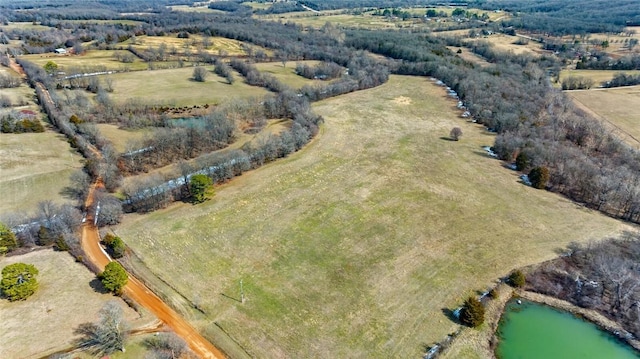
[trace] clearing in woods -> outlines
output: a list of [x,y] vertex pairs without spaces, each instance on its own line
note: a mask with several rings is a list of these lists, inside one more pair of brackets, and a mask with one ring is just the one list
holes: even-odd
[[256,63],[255,65],[258,70],[262,72],[271,74],[283,83],[293,88],[298,89],[306,85],[321,85],[330,83],[332,81],[327,81],[308,79],[300,75],[296,74],[296,66],[298,63],[307,65],[312,67],[321,62],[319,61],[308,60],[306,61],[287,61],[285,66],[280,62]]
[[[426,78],[393,75],[385,85],[314,103],[313,108],[326,119],[318,138],[300,152],[246,174],[216,189],[216,197],[200,206],[180,203],[146,215],[130,215],[115,230],[152,270],[201,308],[208,318],[192,321],[204,333],[218,324],[254,357],[339,357],[362,358],[419,357],[426,345],[439,341],[458,327],[443,313],[460,305],[466,295],[485,289],[513,268],[550,259],[572,241],[583,242],[613,235],[629,227],[623,223],[584,208],[560,196],[522,185],[516,173],[485,153],[481,146],[492,145],[495,135],[463,119],[446,92]],[[463,129],[462,141],[454,142],[446,138],[454,125]],[[241,304],[239,282],[243,281],[246,302]]]
[[61,350],[67,349],[78,336],[74,332],[80,324],[98,321],[98,311],[110,300],[118,300],[124,309],[126,318],[136,327],[153,319],[148,315],[143,318],[130,308],[120,299],[112,295],[98,292],[94,289],[97,279],[83,264],[77,263],[67,252],[57,252],[50,249],[43,249],[22,255],[0,258],[0,269],[12,263],[21,262],[35,265],[39,271],[37,278],[39,287],[35,294],[24,301],[12,302],[0,298],[0,318],[2,318],[2,330],[0,330],[0,346],[3,358],[42,358]]
[[[64,72],[73,69],[85,69],[89,72],[106,71],[145,70],[148,66],[143,60],[126,50],[89,50],[79,55],[74,55],[70,54],[64,55],[51,54],[53,53],[25,55],[22,58],[39,65],[44,66],[47,62],[52,61],[58,65],[60,71]],[[125,63],[121,62],[116,59],[116,54],[128,54],[132,56],[133,62],[129,63]]]
[[208,73],[205,82],[198,82],[192,79],[194,68],[192,67],[174,69],[120,73],[110,75],[113,80],[113,92],[109,95],[116,103],[123,103],[132,99],[139,99],[141,103],[157,105],[182,106],[205,105],[203,104],[216,105],[237,98],[262,97],[269,92],[261,87],[247,85],[241,75],[234,71],[235,82],[229,85],[225,79],[213,73],[213,66],[206,66]]

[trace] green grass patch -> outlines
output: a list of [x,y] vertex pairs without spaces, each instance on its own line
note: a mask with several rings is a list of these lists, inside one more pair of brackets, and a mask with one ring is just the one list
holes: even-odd
[[307,85],[325,84],[330,82],[329,81],[315,80],[305,78],[296,74],[295,70],[298,63],[304,63],[310,66],[316,65],[320,61],[307,60],[309,61],[288,61],[285,66],[280,62],[259,63],[255,64],[259,71],[274,75],[278,80],[291,87],[297,89]]
[[264,88],[248,85],[243,82],[243,78],[238,73],[234,73],[236,80],[232,85],[227,84],[225,79],[214,74],[212,66],[207,66],[208,74],[205,82],[197,82],[192,79],[194,69],[192,67],[173,69],[112,74],[114,92],[110,95],[116,102],[123,103],[130,99],[139,98],[143,104],[162,104],[174,106],[213,105],[236,98],[260,97],[269,93]]
[[[472,291],[485,288],[513,268],[549,259],[572,240],[582,242],[613,234],[627,227],[612,219],[583,208],[555,194],[528,187],[518,182],[518,175],[481,150],[483,145],[491,145],[495,137],[480,126],[464,121],[443,88],[425,78],[392,76],[387,84],[316,103],[313,109],[326,119],[319,137],[302,151],[244,175],[216,189],[216,198],[201,205],[175,204],[169,208],[146,215],[130,215],[116,231],[149,267],[189,298],[197,298],[210,321],[215,321],[254,357],[339,357],[360,358],[419,357],[427,344],[439,341],[457,328],[443,313],[443,308],[455,308]],[[458,143],[444,139],[454,125],[461,128],[464,134]],[[247,301],[241,305],[239,283],[242,278]],[[206,328],[206,320],[194,323]]]

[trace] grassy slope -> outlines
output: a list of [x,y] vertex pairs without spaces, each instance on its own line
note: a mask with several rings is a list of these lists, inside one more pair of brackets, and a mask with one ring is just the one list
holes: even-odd
[[[117,299],[109,294],[98,293],[89,284],[96,277],[81,264],[75,263],[72,257],[67,253],[46,249],[19,256],[0,258],[0,269],[12,263],[21,262],[35,265],[39,271],[39,289],[33,296],[24,301],[12,303],[4,299],[0,300],[0,318],[2,318],[2,330],[0,330],[0,346],[3,358],[40,358],[69,346],[76,336],[73,332],[80,324],[97,321],[100,308],[108,301]],[[139,316],[121,300],[118,300],[124,309],[128,320],[135,320]]]
[[85,67],[94,68],[98,66],[102,66],[107,70],[119,71],[126,70],[143,70],[147,68],[147,64],[143,62],[140,58],[134,56],[134,62],[130,63],[124,63],[117,60],[114,56],[117,52],[125,54],[130,52],[123,50],[116,51],[110,50],[89,50],[80,55],[57,55],[49,53],[45,54],[24,55],[23,58],[43,67],[47,62],[52,61],[58,65],[60,71],[65,71],[70,68],[78,68]]
[[59,202],[65,201],[64,197],[59,194],[69,183],[69,177],[72,172],[82,167],[81,156],[68,145],[63,136],[49,130],[43,133],[11,134],[0,134],[0,188],[2,188],[2,199],[0,203],[0,214],[13,212],[26,211],[30,212],[35,210],[39,201],[50,199]]
[[[343,357],[360,358],[417,357],[426,345],[438,341],[457,327],[443,315],[443,308],[454,308],[472,291],[482,289],[514,267],[551,258],[570,241],[587,241],[614,233],[624,227],[619,222],[584,209],[559,196],[521,185],[516,174],[485,154],[480,146],[492,144],[494,138],[479,126],[462,121],[443,89],[422,78],[392,76],[388,84],[317,103],[313,106],[327,121],[319,138],[301,152],[238,178],[219,190],[213,201],[197,206],[182,204],[144,216],[131,215],[117,232],[158,273],[204,309],[211,321],[196,323],[204,328],[215,320],[256,357]],[[453,126],[460,126],[465,134],[459,143],[442,139]],[[239,304],[238,280],[243,279],[247,302]]]
[[261,97],[268,93],[265,89],[245,84],[242,77],[238,73],[234,73],[236,81],[232,85],[228,85],[224,79],[211,72],[214,67],[208,66],[209,71],[205,82],[197,82],[192,79],[194,69],[192,67],[164,70],[146,71],[112,74],[114,91],[110,97],[117,102],[124,102],[133,98],[140,98],[142,103],[153,104],[166,104],[180,106],[186,106],[210,104],[217,104],[238,97]]
[[640,74],[640,71],[627,71],[605,70],[563,70],[560,74],[560,82],[566,78],[571,77],[584,77],[592,79],[594,82],[594,88],[600,86],[602,82],[608,81],[612,79],[616,73],[623,73],[631,75],[636,75]]
[[300,88],[306,85],[314,85],[318,84],[323,85],[329,83],[321,80],[311,80],[303,77],[296,74],[295,70],[298,63],[303,63],[312,66],[316,65],[319,61],[311,61],[290,61],[286,63],[286,67],[283,67],[282,62],[275,62],[259,63],[255,64],[258,70],[262,72],[271,74],[283,83],[293,88]]

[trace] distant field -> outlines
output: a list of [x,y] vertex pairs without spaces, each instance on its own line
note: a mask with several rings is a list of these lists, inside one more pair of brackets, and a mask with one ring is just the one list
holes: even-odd
[[503,34],[493,34],[485,37],[483,36],[475,38],[468,38],[469,29],[457,30],[433,32],[433,35],[438,36],[459,36],[469,39],[467,40],[481,41],[485,41],[494,45],[495,49],[506,52],[510,51],[516,54],[520,54],[524,53],[529,54],[538,54],[542,52],[541,45],[533,41],[529,41],[527,45],[520,45],[514,44],[520,37]]
[[[465,60],[478,65],[482,67],[491,65],[490,63],[480,56],[473,53],[470,49],[463,47],[447,46],[451,51],[461,58]],[[460,49],[461,53],[457,53]]]
[[114,24],[131,25],[135,26],[144,24],[145,23],[141,21],[122,19],[102,20],[94,19],[91,19],[87,20],[63,20],[63,22],[73,23],[80,24]]
[[[640,86],[634,86],[609,89],[599,89],[571,91],[565,92],[582,106],[586,107],[601,117],[609,121],[619,128],[622,131],[617,131],[623,139],[636,148],[640,147],[640,113],[638,109],[640,105]],[[634,137],[630,139],[627,135]]]
[[0,203],[0,214],[25,211],[31,212],[37,209],[37,202],[45,200],[52,200],[56,202],[69,201],[59,193],[69,184],[69,177],[71,173],[82,167],[82,157],[70,147],[63,136],[50,130],[43,133],[9,134],[0,134],[0,187],[3,193]]
[[269,73],[275,76],[278,80],[291,87],[297,89],[306,85],[323,84],[329,83],[331,81],[311,80],[298,75],[295,72],[296,65],[299,63],[304,63],[310,66],[316,65],[319,61],[289,61],[284,68],[281,62],[259,63],[254,65],[262,72]]
[[95,278],[94,274],[81,264],[75,262],[67,252],[58,252],[48,249],[41,250],[18,256],[0,257],[0,269],[12,263],[21,262],[35,265],[39,269],[38,281],[40,286],[37,292],[25,301],[12,303],[0,298],[0,316],[2,320],[2,330],[0,330],[0,340],[3,358],[43,358],[57,351],[67,348],[77,336],[74,332],[80,324],[97,321],[100,308],[109,300],[118,300],[125,310],[126,318],[131,321],[138,319],[139,315],[111,294],[102,294],[95,291],[90,284]]
[[[176,53],[184,54],[187,49],[194,54],[201,50],[217,55],[221,50],[232,56],[245,55],[246,53],[242,46],[243,42],[236,40],[220,37],[209,37],[211,45],[207,47],[203,47],[203,36],[199,35],[192,35],[187,39],[177,37],[176,34],[171,36],[137,36],[135,40],[130,39],[122,43],[123,46],[131,45],[133,47],[142,50],[150,47],[157,48],[163,44],[167,46],[168,55],[172,53],[174,47]],[[250,45],[252,48],[259,49],[260,47],[254,45]],[[271,51],[264,51],[268,54],[271,54]]]
[[52,29],[50,27],[41,25],[37,23],[29,22],[9,22],[8,25],[0,25],[0,29],[17,29],[32,30],[47,31]]
[[110,70],[140,70],[147,69],[147,64],[139,58],[134,56],[134,63],[124,63],[119,61],[114,58],[115,52],[128,53],[130,51],[122,50],[89,50],[81,55],[70,55],[42,54],[24,55],[23,58],[43,67],[47,62],[52,61],[56,63],[59,67],[59,71],[64,71],[69,68],[90,67],[90,68],[100,66]]
[[227,84],[226,80],[212,73],[213,66],[208,66],[209,73],[205,82],[197,82],[191,79],[195,68],[191,67],[165,70],[143,71],[116,74],[112,75],[114,91],[110,97],[116,101],[121,103],[134,98],[139,98],[142,103],[153,104],[161,104],[177,106],[187,106],[208,104],[213,105],[235,98],[260,97],[268,93],[264,88],[246,85],[243,81],[243,77],[235,72],[236,81],[231,85]]
[[[425,345],[441,340],[457,327],[442,311],[457,307],[466,295],[486,288],[513,268],[552,258],[571,241],[585,242],[617,233],[629,227],[549,192],[536,190],[519,183],[517,174],[486,154],[481,147],[492,144],[495,138],[481,126],[464,121],[445,91],[425,78],[392,76],[387,84],[316,103],[313,109],[326,119],[320,136],[302,151],[246,174],[217,189],[215,198],[201,205],[180,204],[146,215],[129,215],[116,231],[152,270],[201,307],[209,319],[193,322],[204,331],[217,323],[255,357],[415,358],[422,355]],[[459,143],[446,139],[453,126],[459,126],[464,134]],[[240,304],[239,280],[243,280],[246,304]]]
[[594,82],[594,87],[599,87],[604,82],[611,80],[615,74],[620,73],[624,73],[629,74],[636,75],[640,74],[640,71],[627,71],[605,70],[562,70],[560,74],[560,84],[563,79],[573,76],[574,77],[584,77],[592,79]]
[[209,9],[208,6],[199,6],[195,7],[188,5],[174,5],[172,6],[167,6],[173,11],[191,12],[206,13],[219,13],[222,11],[211,9]]

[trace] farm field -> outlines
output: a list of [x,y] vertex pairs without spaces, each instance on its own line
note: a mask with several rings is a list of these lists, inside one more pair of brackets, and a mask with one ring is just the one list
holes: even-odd
[[23,58],[36,64],[43,66],[49,61],[55,62],[58,66],[60,71],[66,71],[72,68],[86,68],[95,71],[95,69],[100,68],[98,71],[114,70],[114,71],[135,70],[142,70],[147,69],[148,65],[138,57],[134,56],[134,61],[131,63],[124,63],[117,60],[114,56],[115,52],[126,53],[130,51],[122,50],[89,50],[80,55],[58,55],[50,53],[48,54],[40,54],[24,55]]
[[640,148],[640,114],[637,109],[640,102],[640,86],[632,86],[628,87],[623,87],[607,89],[599,89],[568,91],[564,92],[576,101],[579,106],[586,107],[600,118],[604,119],[616,127],[615,131],[626,141],[634,147]]
[[197,82],[192,79],[194,68],[190,67],[175,69],[121,73],[110,75],[113,80],[114,91],[110,96],[116,102],[123,103],[131,99],[139,98],[143,104],[161,104],[174,106],[213,105],[235,98],[261,97],[269,92],[263,88],[245,84],[241,75],[234,71],[235,82],[231,85],[227,84],[226,80],[212,72],[213,66],[207,66],[208,74],[205,82]]
[[118,300],[124,309],[127,320],[132,321],[134,326],[148,320],[142,318],[122,301],[110,294],[97,293],[91,285],[96,276],[65,252],[56,252],[51,249],[44,249],[22,255],[0,258],[0,269],[12,263],[21,262],[35,265],[39,271],[38,280],[40,289],[27,300],[13,303],[4,299],[0,300],[0,315],[3,329],[0,333],[0,340],[3,358],[41,358],[70,346],[77,335],[73,332],[80,324],[98,321],[98,312],[108,300]]
[[[121,43],[125,47],[130,45],[139,50],[143,50],[150,47],[157,48],[164,44],[167,46],[167,50],[171,53],[174,46],[177,53],[183,54],[187,49],[194,54],[201,50],[198,48],[203,45],[203,36],[199,35],[192,35],[188,38],[178,38],[176,34],[172,36],[138,36],[134,39],[130,39]],[[247,54],[243,48],[243,42],[222,37],[208,37],[211,45],[207,47],[201,49],[218,56],[221,51],[231,56],[241,56]],[[246,44],[256,49],[262,49],[258,46]],[[266,54],[270,54],[273,52],[264,50]]]
[[109,124],[97,124],[98,130],[99,128],[101,134],[105,137],[113,144],[115,148],[118,153],[122,153],[126,151],[127,144],[131,141],[143,138],[146,132],[147,131],[141,130],[137,130],[119,129],[117,125]]
[[[419,357],[425,346],[441,340],[458,327],[444,313],[459,306],[466,295],[485,289],[513,268],[550,259],[572,241],[585,242],[618,233],[630,227],[549,192],[536,190],[519,183],[518,175],[487,155],[482,146],[493,144],[494,136],[480,126],[464,121],[443,88],[425,78],[392,76],[387,84],[316,103],[313,109],[326,120],[319,136],[301,152],[246,174],[216,189],[216,197],[202,205],[176,204],[167,209],[144,215],[129,215],[116,231],[153,271],[202,308],[208,319],[193,322],[205,332],[217,323],[254,357],[339,357],[360,358]],[[456,143],[446,138],[454,125],[463,129],[462,140]],[[246,303],[240,304],[239,281],[243,281]]]
[[69,175],[82,167],[82,157],[70,147],[63,136],[48,129],[43,133],[5,134],[0,134],[0,186],[3,190],[3,199],[0,203],[0,214],[6,214],[14,212],[30,212],[36,209],[38,201],[51,200],[58,203],[69,201],[60,193],[69,183]]
[[[470,49],[463,47],[447,46],[448,49],[464,60],[465,60],[480,66],[483,67],[492,65],[482,57],[473,53]],[[461,51],[461,53],[457,53],[457,51]]]
[[260,71],[274,75],[279,81],[293,88],[297,89],[306,85],[323,84],[329,83],[330,81],[313,80],[305,78],[296,74],[295,70],[298,63],[303,63],[312,66],[316,65],[320,61],[288,61],[285,68],[283,67],[282,62],[256,63],[255,66]]
[[632,75],[636,75],[640,74],[640,71],[636,70],[627,71],[619,70],[562,70],[560,73],[560,84],[563,79],[573,76],[574,77],[584,77],[592,79],[594,82],[594,87],[600,87],[603,82],[610,81],[616,74],[620,73],[624,73]]

